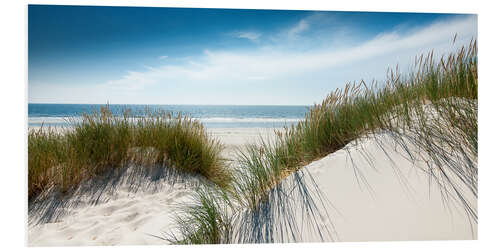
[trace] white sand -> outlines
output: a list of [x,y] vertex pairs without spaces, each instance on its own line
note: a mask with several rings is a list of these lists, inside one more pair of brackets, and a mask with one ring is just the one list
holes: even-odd
[[238,149],[244,147],[245,144],[254,143],[258,143],[261,139],[261,138],[267,141],[269,139],[274,140],[275,137],[274,132],[276,130],[283,131],[283,129],[263,128],[233,128],[229,129],[225,128],[211,128],[207,131],[212,135],[219,139],[225,146],[224,156],[228,158],[233,159],[237,153]]
[[[329,210],[337,234],[336,239],[342,241],[474,239],[476,238],[476,226],[471,226],[459,207],[447,208],[442,201],[439,189],[433,184],[429,190],[428,177],[397,152],[388,148],[386,153],[391,157],[393,164],[372,138],[364,140],[357,145],[351,144],[347,147],[311,164],[305,168],[311,173],[320,188],[337,210]],[[154,187],[145,187],[139,184],[139,191],[131,191],[129,182],[123,180],[131,173],[124,173],[122,177],[116,178],[119,183],[99,193],[93,192],[72,197],[70,202],[54,210],[61,214],[58,218],[46,223],[30,223],[28,231],[28,245],[33,246],[163,244],[167,243],[153,236],[162,236],[162,232],[167,232],[174,224],[172,217],[175,205],[189,200],[189,194],[196,183],[196,178],[184,178],[184,183],[173,184],[164,178],[157,178]],[[260,132],[267,136],[272,135],[272,129],[210,129],[211,133],[219,138],[228,146],[225,154],[230,158],[237,146],[258,140]],[[35,221],[52,209],[45,208],[39,213],[31,212],[30,220]],[[358,183],[353,164],[362,172],[367,183]],[[320,241],[304,229],[302,241]],[[377,139],[381,139],[390,144],[392,141],[378,134]],[[401,172],[395,172],[394,163]],[[367,163],[367,153],[372,163]],[[97,204],[92,203],[99,196]],[[475,198],[469,197],[476,204]]]
[[[160,178],[157,182],[150,186],[142,185],[150,181],[145,177],[132,181],[128,177],[137,175],[131,173],[133,168],[129,168],[123,175],[114,178],[119,183],[110,183],[92,190],[82,191],[65,201],[62,205],[55,208],[49,206],[31,214],[29,219],[33,220],[29,226],[28,239],[30,246],[94,245],[119,245],[142,244],[165,244],[165,242],[157,237],[162,237],[167,230],[175,225],[172,219],[172,215],[176,204],[189,201],[188,195],[196,184],[196,178],[183,176],[184,183],[175,183],[164,178]],[[46,216],[51,216],[53,211],[54,217],[49,219],[49,223],[43,223]],[[60,204],[48,202],[56,206]],[[38,222],[41,218],[42,223]]]
[[[411,241],[420,240],[456,240],[477,239],[477,224],[469,220],[459,202],[450,200],[443,202],[441,190],[434,181],[429,184],[429,176],[414,166],[424,167],[424,162],[417,162],[415,166],[405,157],[405,153],[400,147],[396,147],[394,141],[387,135],[377,135],[362,140],[358,143],[352,143],[343,149],[331,154],[324,158],[312,163],[305,168],[313,177],[319,188],[334,206],[329,208],[329,214],[335,228],[330,227],[332,231],[337,231],[335,237],[337,241],[394,241],[407,240]],[[318,237],[312,234],[310,229],[306,227],[303,232],[305,241],[321,241]],[[477,199],[469,192],[465,192],[465,197],[477,209]],[[383,151],[380,146],[380,142],[384,147]]]
[[[174,183],[162,177],[149,187],[143,184],[149,180],[134,176],[133,184],[134,188],[130,191],[132,175],[132,168],[114,179],[118,184],[111,183],[102,184],[106,188],[96,188],[90,191],[80,191],[63,204],[46,202],[48,204],[30,213],[29,218],[31,222],[28,226],[28,246],[120,245],[167,244],[167,242],[155,236],[162,237],[175,225],[173,219],[175,206],[190,200],[190,196],[197,182],[197,178],[185,176],[180,178],[186,183]],[[236,147],[249,143],[256,142],[261,134],[266,138],[273,135],[273,129],[242,129],[210,129],[209,133],[217,137],[226,145],[225,156],[232,157]],[[53,214],[52,218],[46,224],[46,218]],[[94,205],[96,198],[100,198],[98,202]],[[89,186],[96,186],[92,182]],[[41,217],[43,223],[39,222]]]

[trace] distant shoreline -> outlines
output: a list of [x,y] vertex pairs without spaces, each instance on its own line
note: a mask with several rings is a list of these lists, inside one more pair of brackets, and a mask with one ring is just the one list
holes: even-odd
[[[310,106],[276,106],[254,105],[229,105],[225,106],[209,105],[158,105],[154,106],[132,105],[108,105],[109,108],[113,114],[119,115],[125,110],[129,111],[131,117],[136,116],[140,117],[146,115],[145,112],[167,112],[175,115],[180,114],[189,116],[201,122],[208,128],[280,128],[286,126],[294,125],[303,120],[305,115],[309,110]],[[28,126],[32,127],[37,126],[69,126],[71,121],[81,121],[82,114],[94,112],[105,106],[99,105],[77,105],[55,104],[30,104],[28,111]]]

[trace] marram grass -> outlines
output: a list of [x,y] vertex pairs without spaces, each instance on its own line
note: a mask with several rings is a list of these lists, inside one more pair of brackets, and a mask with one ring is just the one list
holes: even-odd
[[[476,42],[472,41],[468,47],[463,47],[458,51],[435,61],[432,53],[416,58],[414,71],[404,76],[397,71],[389,71],[389,76],[382,88],[375,83],[369,86],[362,81],[357,84],[347,84],[343,90],[337,90],[329,94],[323,102],[312,107],[304,120],[282,133],[278,132],[278,144],[274,149],[273,160],[278,162],[282,171],[294,170],[340,149],[352,141],[367,135],[379,132],[389,132],[401,143],[411,143],[427,153],[426,157],[432,160],[429,170],[436,166],[452,171],[461,178],[475,195],[477,191],[477,49]],[[263,144],[260,148],[267,148]],[[248,150],[249,155],[254,153]]]
[[215,139],[210,137],[201,123],[189,117],[180,115],[174,116],[170,113],[145,111],[146,115],[135,117],[125,109],[120,116],[113,115],[108,107],[106,106],[90,114],[83,114],[83,121],[71,121],[72,128],[60,131],[50,128],[42,128],[28,131],[28,194],[31,199],[49,188],[55,187],[64,192],[76,187],[81,181],[91,178],[113,168],[119,168],[132,163],[145,166],[158,165],[175,168],[188,173],[198,174],[223,187],[227,186],[231,178],[226,162],[221,155],[224,146]]
[[[443,198],[460,202],[474,224],[477,220],[477,212],[471,202],[465,199],[463,191],[458,186],[464,186],[477,197],[477,108],[477,43],[473,39],[469,45],[436,61],[432,52],[425,56],[416,57],[413,71],[405,75],[389,69],[387,79],[382,85],[376,82],[369,84],[363,82],[347,84],[345,88],[333,91],[320,103],[311,108],[303,121],[282,131],[276,131],[277,141],[262,140],[258,143],[249,145],[240,150],[236,160],[237,167],[229,189],[222,192],[228,196],[232,207],[240,207],[231,215],[232,220],[243,217],[232,226],[224,226],[232,236],[232,242],[282,242],[283,238],[273,238],[272,232],[289,230],[294,238],[294,216],[287,207],[288,192],[281,190],[282,179],[293,174],[298,174],[297,170],[310,163],[342,148],[351,142],[371,134],[386,132],[404,148],[417,147],[416,151],[406,151],[412,159],[418,158],[426,160],[428,166],[422,169],[442,188]],[[202,238],[200,232],[204,235],[220,235],[220,227],[206,227],[208,222],[229,218],[228,210],[219,204],[221,199],[200,193],[196,205],[187,206],[188,212],[177,218],[182,234],[174,239],[173,243],[228,243],[228,237]],[[294,176],[298,184],[289,190],[300,188],[298,199],[306,209],[301,216],[307,216],[312,224],[317,224],[315,199],[310,196],[311,190],[301,182],[301,178]],[[199,217],[194,211],[203,212],[210,203],[211,218]],[[285,217],[284,223],[273,224],[268,218]],[[271,216],[269,211],[281,211]],[[323,203],[320,196],[318,203]]]
[[192,199],[189,205],[184,205],[180,207],[181,214],[176,214],[177,232],[168,234],[163,238],[173,244],[228,244],[233,242],[235,230],[233,228],[235,203],[231,201],[231,198],[226,190],[216,186],[200,186],[192,196]]

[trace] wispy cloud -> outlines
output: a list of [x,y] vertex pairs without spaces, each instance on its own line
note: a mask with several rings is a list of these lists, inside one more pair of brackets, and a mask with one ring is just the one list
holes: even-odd
[[163,60],[168,58],[168,56],[166,55],[161,55],[163,56],[159,56],[158,59]]
[[[384,73],[387,67],[411,62],[415,55],[428,52],[432,48],[436,49],[436,54],[447,52],[467,42],[473,37],[477,36],[477,20],[476,16],[465,17],[445,20],[411,30],[395,30],[387,33],[383,33],[358,45],[340,49],[334,46],[318,49],[313,48],[303,51],[299,51],[277,45],[271,45],[263,44],[254,50],[208,50],[191,61],[178,65],[169,64],[159,67],[154,67],[142,72],[130,71],[119,80],[112,80],[107,83],[106,87],[119,88],[136,91],[144,89],[148,86],[159,85],[165,88],[174,88],[205,89],[210,86],[214,88],[224,87],[239,88],[262,83],[260,90],[279,95],[271,91],[276,85],[285,88],[291,84],[326,86],[321,88],[315,88],[322,96],[326,94],[325,89],[332,90],[347,81],[358,80],[366,76],[374,78],[373,72]],[[289,30],[289,34],[298,34],[306,30],[310,24],[300,21],[295,27]],[[259,101],[266,103],[272,103],[278,98],[269,96]],[[456,32],[459,38],[454,48],[451,48],[452,39]],[[247,39],[258,39],[259,35],[252,36],[247,34]],[[310,97],[302,102],[308,103],[313,102]],[[216,97],[223,98],[221,93]]]
[[141,72],[129,71],[123,78],[116,80],[111,80],[107,82],[106,86],[115,89],[132,90],[132,91],[144,89],[148,85],[157,83],[158,77],[155,76],[155,72],[158,72],[156,68],[149,67],[149,70],[145,72]]
[[253,42],[258,42],[260,37],[261,37],[261,33],[250,31],[247,31],[243,32],[236,32],[235,36],[238,38],[248,39],[249,40]]
[[302,32],[308,29],[309,28],[309,24],[308,20],[304,19],[302,19],[294,26],[288,31],[288,37],[293,39],[294,38],[295,38]]

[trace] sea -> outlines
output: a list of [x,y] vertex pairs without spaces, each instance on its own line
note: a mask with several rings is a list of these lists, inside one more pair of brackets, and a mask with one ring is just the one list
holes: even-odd
[[[124,110],[130,110],[134,115],[139,115],[147,109],[153,111],[164,111],[176,114],[180,113],[191,117],[200,121],[208,128],[279,128],[296,124],[303,119],[305,115],[309,110],[310,106],[248,105],[139,105],[109,104],[109,108],[113,114],[117,115],[121,114]],[[84,113],[90,113],[94,111],[98,111],[104,105],[96,104],[42,104],[28,103],[28,127],[48,126],[55,127],[64,127],[71,126],[71,121],[78,121]]]

